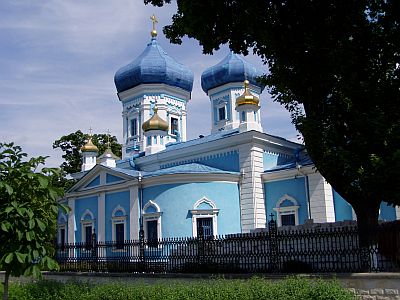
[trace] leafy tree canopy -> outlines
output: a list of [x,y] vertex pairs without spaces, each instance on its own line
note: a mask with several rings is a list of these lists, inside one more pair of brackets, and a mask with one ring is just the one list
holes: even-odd
[[[83,145],[88,141],[89,135],[85,134],[79,130],[64,136],[57,140],[53,144],[53,149],[59,148],[65,153],[61,156],[65,161],[59,167],[67,174],[75,173],[81,171],[82,158],[80,150]],[[121,146],[118,142],[116,136],[111,136],[107,134],[93,134],[92,139],[93,143],[98,147],[100,156],[107,148],[107,144],[109,139],[111,149],[116,156],[121,157]]]
[[57,200],[63,195],[63,190],[51,185],[51,176],[59,171],[58,169],[42,168],[40,172],[37,168],[45,163],[45,157],[41,157],[26,159],[27,154],[22,152],[22,148],[11,143],[7,144],[0,143],[0,269],[5,271],[5,279],[3,299],[7,299],[8,281],[10,275],[17,276],[26,275],[40,276],[40,270],[44,268],[51,270],[59,268],[54,258],[54,239],[56,235],[56,223],[59,208],[66,212],[68,207],[59,204]]
[[[258,1],[236,0],[217,1],[211,0],[178,0],[177,11],[172,20],[172,24],[164,28],[164,33],[173,43],[180,43],[183,35],[197,39],[202,46],[205,53],[211,53],[227,42],[233,51],[246,54],[250,47],[268,64],[269,72],[263,79],[274,99],[285,106],[291,112],[293,123],[303,136],[306,147],[317,168],[327,180],[355,209],[360,227],[376,224],[381,200],[400,205],[400,124],[400,0],[328,0],[324,1],[306,0],[299,1],[285,0]],[[161,6],[172,0],[145,0],[145,3]]]

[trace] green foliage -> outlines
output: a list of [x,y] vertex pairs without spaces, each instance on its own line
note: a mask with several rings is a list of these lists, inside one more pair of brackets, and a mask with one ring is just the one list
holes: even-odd
[[161,299],[159,300],[180,299],[225,299],[229,300],[256,299],[295,300],[299,299],[322,300],[346,300],[355,299],[354,295],[341,287],[337,282],[321,280],[310,280],[298,278],[290,278],[276,282],[272,282],[262,279],[255,278],[248,280],[227,280],[223,279],[179,282],[167,282],[148,285],[143,283],[131,284],[116,283],[108,284],[68,283],[62,283],[50,281],[41,281],[37,283],[17,284],[12,285],[10,291],[10,299],[27,300],[95,300],[99,299],[106,300]]
[[[53,143],[53,149],[60,149],[65,153],[61,156],[65,161],[60,166],[62,173],[58,178],[55,178],[55,183],[59,186],[64,187],[67,191],[76,181],[65,179],[66,175],[78,172],[81,170],[82,158],[80,150],[83,145],[87,142],[89,135],[85,134],[79,130],[77,131],[63,136]],[[118,142],[116,137],[105,134],[93,134],[92,139],[93,143],[98,147],[100,156],[106,149],[108,140],[109,137],[111,150],[116,156],[121,157],[121,153],[122,147]]]
[[[385,201],[393,205],[400,205],[400,110],[398,106],[400,102],[400,2],[396,0],[336,0],[316,1],[312,0],[294,1],[283,0],[261,1],[247,1],[179,0],[177,4],[177,12],[173,17],[172,24],[164,28],[165,35],[173,42],[180,43],[183,35],[197,39],[202,46],[205,53],[211,53],[227,42],[233,51],[246,54],[249,47],[267,63],[270,71],[263,79],[274,99],[286,107],[291,113],[293,122],[302,135],[309,154],[320,172],[342,197],[351,203],[357,214],[359,227],[368,232],[368,223],[376,225],[381,201]],[[172,0],[145,0],[145,3],[161,6]]]
[[40,157],[27,159],[27,154],[22,152],[22,148],[11,143],[7,144],[0,143],[0,269],[5,270],[7,275],[20,276],[22,275],[40,277],[40,270],[44,268],[51,270],[57,269],[58,265],[54,259],[54,238],[56,234],[56,221],[59,207],[66,212],[67,208],[56,201],[63,195],[63,190],[52,186],[50,178],[60,170],[49,168],[43,168],[38,172],[38,168],[45,163],[45,157]]

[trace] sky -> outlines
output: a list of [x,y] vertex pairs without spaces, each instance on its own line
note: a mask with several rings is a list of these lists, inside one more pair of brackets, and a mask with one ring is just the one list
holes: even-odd
[[[187,107],[187,128],[188,140],[210,133],[211,125],[210,101],[200,86],[201,73],[207,68],[221,61],[229,52],[228,46],[224,46],[212,55],[204,55],[197,41],[192,39],[184,39],[182,45],[171,44],[163,35],[161,27],[171,23],[171,18],[176,9],[174,4],[158,8],[148,5],[144,5],[142,0],[40,0],[1,0],[0,8],[0,142],[14,142],[19,145],[31,156],[48,156],[47,166],[56,167],[62,163],[61,150],[52,149],[53,142],[62,136],[74,132],[79,129],[86,133],[91,126],[95,133],[104,133],[108,130],[122,141],[122,106],[117,97],[113,79],[116,71],[133,60],[143,51],[150,39],[151,24],[150,17],[154,12],[158,20],[158,42],[168,54],[194,71],[194,83],[192,98]],[[297,133],[292,124],[289,115],[282,106],[272,101],[270,96],[265,90],[260,98],[261,106],[262,124],[265,132],[283,137],[297,142]],[[267,73],[267,68],[257,56],[250,55],[244,58]]]

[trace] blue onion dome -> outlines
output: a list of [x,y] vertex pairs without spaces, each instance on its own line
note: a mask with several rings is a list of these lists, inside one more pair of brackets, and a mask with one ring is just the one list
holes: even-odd
[[133,61],[129,64],[119,69],[114,76],[114,80],[116,88],[119,93],[140,85],[140,84],[161,83],[181,88],[189,92],[192,92],[193,82],[193,72],[187,67],[179,63],[167,54],[158,43],[154,35],[151,40],[151,41],[140,55]]
[[232,52],[230,52],[223,60],[216,65],[211,67],[207,69],[202,73],[201,80],[201,85],[204,92],[208,93],[209,90],[222,85],[233,82],[243,82],[247,79],[251,84],[259,87],[263,90],[265,86],[258,82],[257,78],[263,75],[263,72],[248,62],[241,56]]

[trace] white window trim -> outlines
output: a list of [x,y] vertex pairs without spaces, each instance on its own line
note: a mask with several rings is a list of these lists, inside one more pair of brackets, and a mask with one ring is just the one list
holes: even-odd
[[61,231],[64,230],[64,239],[65,243],[64,245],[64,249],[61,249],[58,251],[62,252],[66,252],[66,247],[65,247],[67,243],[67,230],[66,221],[65,223],[59,224],[58,225],[58,239],[59,243],[58,244],[62,246],[61,243],[62,238],[61,240],[62,235]]
[[177,132],[179,133],[181,132],[180,123],[180,116],[175,114],[170,114],[168,115],[169,121],[169,127],[168,134],[174,137],[176,137],[176,134],[172,132],[172,118],[176,119],[177,121]]
[[[162,213],[160,208],[158,204],[151,200],[149,200],[142,209],[143,223],[144,236],[146,240],[147,238],[147,224],[145,224],[149,221],[157,221],[157,236],[159,241],[162,237],[161,219]],[[151,206],[155,207],[156,211],[157,212],[150,213],[146,213],[146,210]],[[157,246],[160,247],[160,246],[161,245]]]
[[[136,116],[129,119],[129,137],[132,138],[137,137],[139,136],[138,121],[138,120]],[[136,134],[133,135],[132,132],[132,123],[136,123]]]
[[[112,219],[111,217],[112,225],[112,241],[116,243],[116,224],[123,224],[124,228],[124,235],[123,239],[125,243],[127,234],[126,230],[127,228],[126,224],[127,216],[125,209],[122,206],[118,205],[119,206],[115,207],[112,213]],[[126,250],[125,248],[121,249],[117,249],[116,247],[112,247],[112,252],[125,252]],[[115,216],[115,214],[120,211],[122,212],[122,216]]]
[[[216,119],[218,124],[224,123],[229,121],[228,118],[228,110],[227,112],[228,107],[226,106],[228,106],[226,101],[220,100],[222,101],[220,101],[214,105],[214,106],[216,110]],[[219,116],[219,109],[223,107],[225,107],[225,117],[224,119],[220,119]]]
[[[219,211],[219,210],[213,201],[210,200],[205,197],[204,197],[200,199],[194,204],[194,209],[190,210],[190,211],[192,215],[192,231],[193,237],[197,237],[198,236],[197,231],[197,219],[204,218],[212,218],[213,224],[213,235],[216,236],[218,235],[218,223],[217,218]],[[204,203],[205,203],[211,206],[211,209],[199,209],[198,207]]]
[[[282,224],[281,216],[284,215],[294,214],[295,218],[295,226],[299,225],[298,210],[300,206],[298,204],[297,200],[291,196],[287,194],[285,194],[277,201],[276,206],[273,210],[276,211],[277,215],[277,226],[281,228]],[[295,205],[284,207],[280,207],[281,204],[287,200],[293,203]]]
[[[84,243],[86,242],[86,227],[91,226],[92,226],[92,234],[95,227],[95,219],[93,214],[90,210],[86,209],[81,218],[81,242]],[[90,216],[90,220],[85,220],[85,216],[88,215]],[[91,251],[89,250],[83,249],[85,250],[83,251]]]

